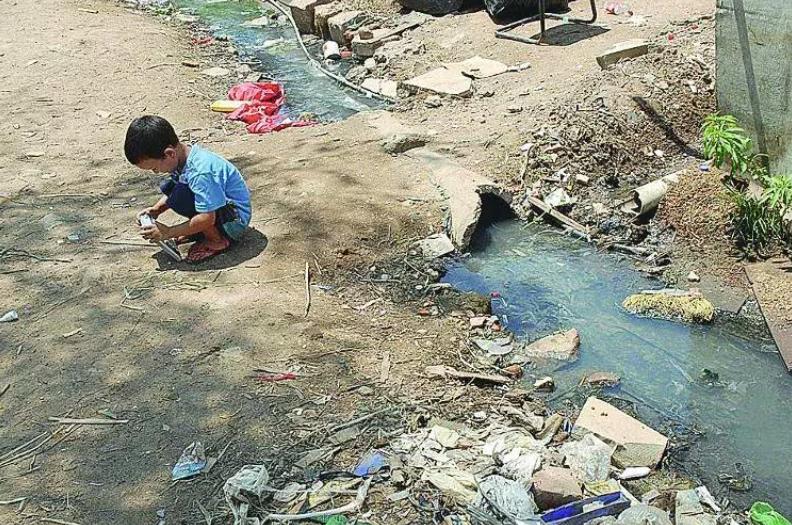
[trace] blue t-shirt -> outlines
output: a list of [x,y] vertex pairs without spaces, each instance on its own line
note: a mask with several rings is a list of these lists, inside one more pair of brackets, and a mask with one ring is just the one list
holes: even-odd
[[180,182],[186,183],[195,195],[195,210],[200,213],[212,212],[217,210],[229,203],[233,204],[239,216],[240,222],[247,226],[250,222],[252,213],[249,190],[239,171],[232,163],[216,154],[198,145],[192,145],[185,164],[181,171],[175,174]]

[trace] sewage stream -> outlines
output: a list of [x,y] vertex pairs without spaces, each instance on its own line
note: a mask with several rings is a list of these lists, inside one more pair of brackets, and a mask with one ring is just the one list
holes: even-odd
[[[644,402],[637,404],[640,417],[656,429],[666,431],[688,427],[704,433],[677,457],[687,471],[700,476],[716,497],[726,495],[737,504],[747,506],[757,499],[769,501],[781,512],[792,516],[792,472],[790,456],[792,380],[783,368],[767,330],[741,320],[720,320],[709,326],[693,326],[675,322],[640,318],[626,313],[619,305],[627,295],[642,290],[663,287],[630,268],[629,262],[613,254],[598,253],[594,247],[541,225],[509,221],[495,223],[477,236],[471,257],[454,262],[443,280],[460,289],[487,294],[498,290],[502,298],[493,300],[494,313],[506,321],[507,328],[529,341],[562,329],[577,328],[581,335],[580,360],[548,371],[554,377],[559,393],[575,388],[585,371],[610,371],[622,376],[622,385],[613,394],[629,401],[636,396]],[[749,492],[731,491],[717,479],[721,473],[740,478],[742,470],[754,481]],[[718,373],[721,385],[710,385],[698,379],[704,367]]]
[[[283,20],[279,23],[272,19],[268,27],[245,27],[245,23],[260,17],[278,13],[273,9],[268,11],[267,4],[258,0],[173,0],[180,13],[196,15],[214,36],[226,37],[236,47],[243,62],[251,63],[251,68],[284,85],[286,102],[282,110],[293,119],[306,112],[316,115],[323,122],[342,120],[360,111],[375,107],[378,103],[340,85],[322,73],[308,61],[297,42],[291,24]],[[327,67],[337,73],[349,65],[343,62]],[[321,55],[321,45],[315,44],[308,47],[315,57]]]

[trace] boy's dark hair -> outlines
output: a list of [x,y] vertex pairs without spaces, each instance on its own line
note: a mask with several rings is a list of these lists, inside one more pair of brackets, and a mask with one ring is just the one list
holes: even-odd
[[179,144],[179,140],[174,129],[168,121],[159,116],[145,115],[132,121],[127,131],[124,147],[125,155],[129,162],[135,165],[145,159],[163,159],[165,149]]

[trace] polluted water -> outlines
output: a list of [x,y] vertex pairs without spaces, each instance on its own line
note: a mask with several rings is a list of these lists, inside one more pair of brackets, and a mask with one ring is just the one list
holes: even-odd
[[593,371],[609,371],[621,377],[621,385],[602,395],[631,403],[641,420],[675,438],[676,444],[690,444],[671,451],[671,466],[707,484],[715,496],[724,496],[744,508],[757,499],[769,500],[781,513],[792,514],[792,499],[788,498],[792,475],[787,458],[792,427],[792,379],[785,371],[772,340],[760,321],[721,316],[710,326],[636,317],[620,308],[624,298],[641,290],[663,288],[662,282],[648,278],[631,268],[630,260],[611,253],[601,253],[594,246],[569,237],[545,225],[508,221],[495,223],[477,234],[469,257],[452,262],[443,280],[459,289],[493,295],[493,310],[521,340],[531,341],[559,330],[578,328],[581,339],[579,360],[536,372],[553,377],[557,385],[555,401],[559,407],[564,399],[572,397],[583,374]]

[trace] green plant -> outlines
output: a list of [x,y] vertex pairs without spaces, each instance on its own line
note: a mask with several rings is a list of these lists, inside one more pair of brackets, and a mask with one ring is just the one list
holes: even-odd
[[728,192],[736,207],[732,220],[735,235],[744,245],[757,251],[761,251],[771,247],[779,240],[784,237],[782,214],[778,208],[769,206],[764,193],[760,196],[747,194],[733,188]]
[[713,160],[715,166],[720,167],[729,160],[731,164],[731,173],[734,177],[748,172],[754,162],[754,157],[751,152],[752,144],[744,129],[740,127],[735,116],[714,114],[705,118],[702,128],[702,140],[703,152],[706,157]]
[[761,198],[769,208],[776,210],[783,216],[786,211],[792,208],[792,177],[785,175],[777,175],[773,176],[768,176],[762,181],[765,188]]

